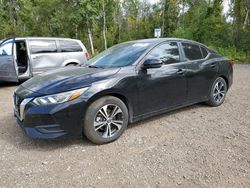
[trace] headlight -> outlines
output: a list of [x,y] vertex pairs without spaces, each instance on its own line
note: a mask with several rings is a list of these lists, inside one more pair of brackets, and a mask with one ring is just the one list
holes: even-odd
[[84,88],[71,91],[56,94],[40,97],[36,98],[32,101],[37,105],[46,105],[62,103],[76,99],[84,93],[88,88],[89,87],[85,88]]

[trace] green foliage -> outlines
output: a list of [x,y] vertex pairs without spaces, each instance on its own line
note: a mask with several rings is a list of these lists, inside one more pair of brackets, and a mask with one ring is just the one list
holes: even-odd
[[242,50],[236,49],[236,47],[229,47],[225,48],[216,46],[209,46],[210,48],[215,50],[216,51],[220,54],[228,58],[229,59],[237,61],[235,62],[246,63],[250,63],[250,54],[248,54],[249,52],[248,53]]
[[[185,38],[198,41],[212,47],[221,54],[231,59],[234,59],[240,62],[250,62],[249,52],[250,48],[250,26],[246,26],[243,27],[243,23],[238,24],[238,26],[234,25],[226,20],[226,17],[222,15],[222,0],[207,1],[198,1],[194,3],[189,3],[189,7],[188,11],[180,16],[180,20],[182,20],[181,26],[174,31],[172,36],[177,37]],[[242,11],[242,9],[238,10],[235,9],[234,11]],[[241,29],[237,28],[241,26]],[[238,14],[242,15],[243,13]],[[231,16],[235,17],[234,15]],[[233,13],[236,14],[236,12]],[[237,40],[234,39],[237,38]]]
[[250,13],[249,11],[250,7],[249,0],[234,0],[227,15],[223,15],[222,0],[201,0],[197,1],[189,0],[161,0],[154,4],[147,0],[100,0],[36,0],[0,0],[0,24],[1,26],[0,39],[13,35],[20,36],[48,36],[67,37],[81,39],[90,52],[90,31],[92,36],[95,52],[100,52],[105,49],[104,43],[105,39],[108,47],[124,41],[146,38],[152,38],[154,34],[154,28],[163,28],[163,37],[179,37],[198,41],[212,47],[223,55],[231,59],[235,59],[242,62],[250,62],[250,27],[249,23]]

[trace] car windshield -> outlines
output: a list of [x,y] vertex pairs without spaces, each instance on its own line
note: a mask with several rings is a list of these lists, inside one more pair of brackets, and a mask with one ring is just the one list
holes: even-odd
[[142,54],[148,47],[150,43],[142,43],[131,42],[127,43],[124,43],[116,45],[104,51],[88,61],[87,64],[89,67],[98,68],[105,68],[122,67],[130,65],[134,63]]

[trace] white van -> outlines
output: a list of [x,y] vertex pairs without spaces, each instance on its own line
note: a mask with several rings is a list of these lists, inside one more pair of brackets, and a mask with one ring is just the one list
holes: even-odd
[[30,78],[35,75],[43,72],[61,67],[70,66],[81,65],[86,63],[89,57],[88,53],[85,47],[80,40],[61,38],[30,37],[18,38],[9,38],[5,39],[0,42],[0,81],[9,81],[16,82]]

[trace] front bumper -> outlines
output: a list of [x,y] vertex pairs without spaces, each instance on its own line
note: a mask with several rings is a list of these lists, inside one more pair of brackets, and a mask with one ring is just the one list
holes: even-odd
[[[19,125],[23,130],[26,134],[27,135],[31,138],[36,139],[60,139],[67,135],[67,134],[64,130],[60,129],[60,125],[48,125],[42,126],[30,127],[26,127],[26,125],[21,121],[17,118],[17,122]],[[51,128],[53,129],[50,129]]]
[[20,115],[17,110],[14,111],[17,119],[17,122],[23,130],[30,138],[37,139],[60,139],[72,137],[78,137],[82,136],[82,132],[85,110],[87,107],[87,102],[80,98],[76,99],[76,100],[60,104],[44,106],[37,106],[31,101],[25,105],[22,113],[22,118],[20,118]]

